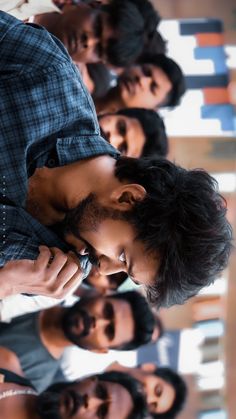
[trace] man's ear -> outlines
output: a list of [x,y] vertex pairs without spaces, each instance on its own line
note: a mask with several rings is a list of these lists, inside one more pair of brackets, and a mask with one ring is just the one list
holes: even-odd
[[157,365],[153,363],[144,363],[140,365],[141,370],[143,370],[143,371],[151,373],[155,371],[157,367]]
[[106,348],[102,348],[98,349],[89,350],[95,353],[108,353],[108,349]]
[[112,193],[111,198],[117,209],[126,211],[132,209],[132,208],[136,202],[143,200],[146,194],[146,190],[145,189],[142,185],[138,184],[125,184],[127,185],[122,185],[116,188]]

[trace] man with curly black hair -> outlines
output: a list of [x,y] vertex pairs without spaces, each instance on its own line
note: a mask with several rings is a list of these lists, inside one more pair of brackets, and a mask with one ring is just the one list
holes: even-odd
[[[0,127],[1,150],[0,171],[2,177],[0,207],[4,218],[0,254],[1,275],[0,298],[16,293],[44,294],[61,298],[88,274],[89,261],[96,266],[101,274],[108,275],[123,271],[134,281],[147,287],[151,300],[158,306],[182,303],[214,280],[227,265],[233,232],[226,218],[226,203],[219,193],[216,181],[203,170],[186,170],[166,160],[149,158],[138,159],[121,156],[117,150],[101,137],[92,101],[83,85],[79,74],[62,44],[42,27],[25,24],[0,11],[0,47],[2,53],[0,63],[1,122]],[[16,273],[12,274],[13,264],[20,267],[15,259],[27,259]],[[61,250],[43,249],[43,254],[38,255],[38,247],[42,244],[49,247],[56,247]],[[76,255],[67,252],[75,249]]]

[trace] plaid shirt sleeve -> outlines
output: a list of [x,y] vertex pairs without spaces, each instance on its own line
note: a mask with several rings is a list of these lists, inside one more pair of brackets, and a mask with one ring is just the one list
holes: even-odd
[[[38,245],[59,246],[63,251],[65,244],[59,242],[52,231],[31,218],[23,209],[28,186],[28,167],[32,160],[36,160],[36,167],[40,167],[46,163],[40,159],[52,142],[58,153],[59,165],[69,164],[73,161],[100,154],[111,154],[114,158],[118,154],[113,147],[100,137],[100,133],[93,103],[91,98],[83,84],[79,73],[61,42],[52,36],[44,29],[36,25],[25,24],[4,12],[0,12],[0,190],[0,267],[8,260],[24,258],[34,259],[38,256]],[[6,203],[10,205],[9,200],[13,202],[13,206],[3,207]]]
[[27,156],[30,152],[31,148],[47,138],[71,136],[72,130],[74,136],[87,135],[98,137],[100,132],[92,100],[83,84],[79,73],[61,42],[48,33],[45,29],[36,25],[22,23],[4,12],[0,12],[0,50],[1,54],[0,67],[0,143],[1,147],[0,160],[0,173],[4,181],[0,182],[0,193],[3,193],[3,183],[10,199],[14,196],[17,200],[26,195],[27,187]]
[[[35,260],[39,253],[39,246],[43,244],[49,247],[57,247],[66,252],[71,248],[55,234],[52,230],[38,222],[28,213],[24,209],[1,204],[0,205],[0,267],[4,266],[6,262],[10,260],[27,259]],[[86,255],[83,256],[77,255],[80,261],[80,264],[83,271],[84,277],[86,277],[91,269],[91,265]]]

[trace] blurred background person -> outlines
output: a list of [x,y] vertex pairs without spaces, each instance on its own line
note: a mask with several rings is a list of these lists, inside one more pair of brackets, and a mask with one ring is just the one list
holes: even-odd
[[97,113],[102,113],[115,112],[121,108],[132,107],[152,109],[163,107],[169,107],[173,108],[179,104],[181,98],[184,94],[186,89],[184,75],[179,65],[172,59],[162,54],[150,55],[152,54],[145,54],[139,59],[139,63],[127,67],[117,80],[117,86],[113,87],[107,92],[105,96],[99,99],[95,99]]
[[[165,329],[162,321],[159,315],[154,311],[152,311],[154,322],[153,332],[148,345],[146,344],[141,347],[128,350],[110,350],[107,352],[87,351],[80,347],[70,347],[66,348],[60,361],[60,369],[57,371],[55,380],[61,379],[72,380],[83,377],[83,376],[102,372],[111,364],[117,362],[125,366],[136,366],[137,352],[141,348],[145,353],[149,346],[159,345],[159,344],[165,337]],[[147,363],[148,354],[145,361]]]
[[126,372],[139,381],[140,381],[143,386],[145,395],[146,395],[147,399],[148,408],[152,418],[162,419],[175,418],[184,407],[187,396],[187,387],[183,378],[176,372],[169,368],[158,367],[153,363],[142,364],[135,368],[129,368],[114,362],[106,369],[109,371],[119,371]]
[[[141,55],[146,44],[152,37],[160,20],[159,16],[149,1],[145,0],[138,2],[131,0],[110,0],[108,5],[101,5],[96,2],[78,2],[78,4],[64,5],[60,13],[55,12],[43,14],[34,17],[34,22],[42,25],[50,32],[62,41],[74,61],[87,63],[103,61],[117,67],[123,67],[133,62]],[[146,9],[148,13],[144,12]]]
[[0,372],[1,376],[0,389],[0,404],[1,416],[7,419],[10,418],[53,419],[65,419],[72,417],[83,419],[106,417],[108,419],[126,419],[130,418],[141,419],[147,417],[146,401],[139,382],[128,374],[114,371],[95,376],[89,377],[79,381],[67,383],[59,383],[55,384],[39,395],[29,380],[25,379],[20,368],[18,357],[12,352],[0,347]]
[[16,353],[18,357],[23,371],[26,376],[38,390],[42,391],[50,384],[59,366],[60,359],[66,347],[74,345],[98,353],[107,353],[109,349],[124,350],[134,349],[151,341],[154,329],[154,318],[151,310],[145,298],[135,291],[111,295],[83,298],[71,307],[56,306],[49,309],[15,318],[10,324],[0,323],[0,345]]
[[131,157],[146,157],[151,156],[166,157],[168,150],[168,141],[163,120],[155,111],[141,108],[125,108],[113,113],[103,114],[98,116],[99,122],[103,137],[105,138],[124,155]]

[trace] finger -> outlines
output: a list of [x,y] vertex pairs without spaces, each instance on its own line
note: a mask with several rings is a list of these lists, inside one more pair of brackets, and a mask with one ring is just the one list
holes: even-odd
[[34,262],[35,269],[45,269],[47,266],[49,262],[52,255],[51,252],[48,247],[44,246],[40,246],[39,248],[39,252],[40,252],[37,258]]
[[81,284],[83,279],[83,274],[82,272],[78,270],[70,280],[64,285],[63,290],[66,294],[73,290],[77,289]]
[[80,268],[80,260],[78,256],[75,252],[71,251],[70,250],[67,254],[70,258],[71,259],[76,263],[77,263]]
[[54,278],[58,276],[60,272],[66,264],[68,260],[68,258],[66,254],[65,254],[61,251],[56,251],[53,259],[50,264],[47,268],[47,276],[50,277]]
[[57,277],[57,281],[53,290],[53,294],[55,298],[59,298],[59,299],[63,298],[70,293],[77,289],[80,284],[81,284],[83,276],[83,273],[77,268],[77,270],[75,274],[71,276],[72,271],[70,271],[69,276],[67,271],[64,276],[58,280],[58,278]]
[[59,254],[65,254],[62,250],[56,247],[50,247],[49,249],[50,251],[52,256],[55,256]]
[[61,288],[63,288],[72,277],[76,274],[81,274],[82,271],[81,270],[78,265],[78,264],[73,261],[68,261],[67,263],[60,272],[57,277],[57,280],[56,285]]

